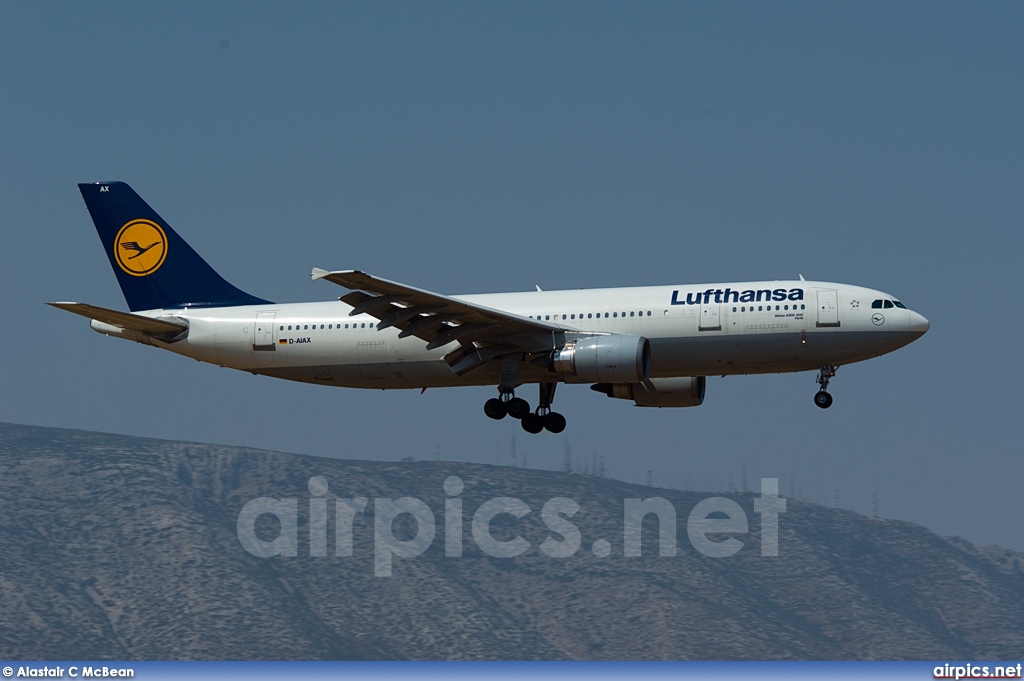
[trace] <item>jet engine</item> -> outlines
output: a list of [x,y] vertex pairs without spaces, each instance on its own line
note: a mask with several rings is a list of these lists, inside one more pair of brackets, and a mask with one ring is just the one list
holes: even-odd
[[559,375],[578,379],[582,382],[630,383],[644,381],[648,375],[650,352],[650,343],[645,337],[626,335],[608,335],[585,337],[568,341],[559,349],[552,352],[549,359],[549,369]]
[[604,382],[593,385],[591,389],[605,394],[613,398],[634,400],[636,406],[647,407],[689,407],[701,405],[705,397],[706,376],[693,377],[654,378],[646,382],[612,383]]

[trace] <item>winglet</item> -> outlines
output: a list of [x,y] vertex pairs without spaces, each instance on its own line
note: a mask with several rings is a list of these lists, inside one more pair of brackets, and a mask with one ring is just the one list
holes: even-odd
[[311,280],[317,280],[326,278],[330,275],[357,275],[368,276],[364,272],[357,270],[344,270],[328,271],[320,268],[314,267],[311,272]]

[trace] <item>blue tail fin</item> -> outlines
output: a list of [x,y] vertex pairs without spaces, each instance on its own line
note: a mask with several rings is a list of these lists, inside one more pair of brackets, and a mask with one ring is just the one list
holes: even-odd
[[270,303],[237,289],[218,274],[128,185],[121,181],[78,185],[129,307],[131,311],[165,308],[251,305]]

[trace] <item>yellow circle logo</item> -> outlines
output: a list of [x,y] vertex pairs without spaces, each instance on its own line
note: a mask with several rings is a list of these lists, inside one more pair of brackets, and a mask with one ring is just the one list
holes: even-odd
[[167,242],[165,233],[160,226],[148,220],[136,219],[125,224],[118,233],[114,245],[115,258],[122,270],[133,276],[147,276],[158,270],[165,260],[167,252]]

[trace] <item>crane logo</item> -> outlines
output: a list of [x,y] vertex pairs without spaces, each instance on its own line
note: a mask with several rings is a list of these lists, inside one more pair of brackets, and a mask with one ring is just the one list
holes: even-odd
[[128,222],[119,230],[114,243],[114,252],[117,263],[123,271],[132,276],[147,276],[157,271],[163,263],[167,254],[167,243],[166,234],[160,226],[149,220],[136,219]]

